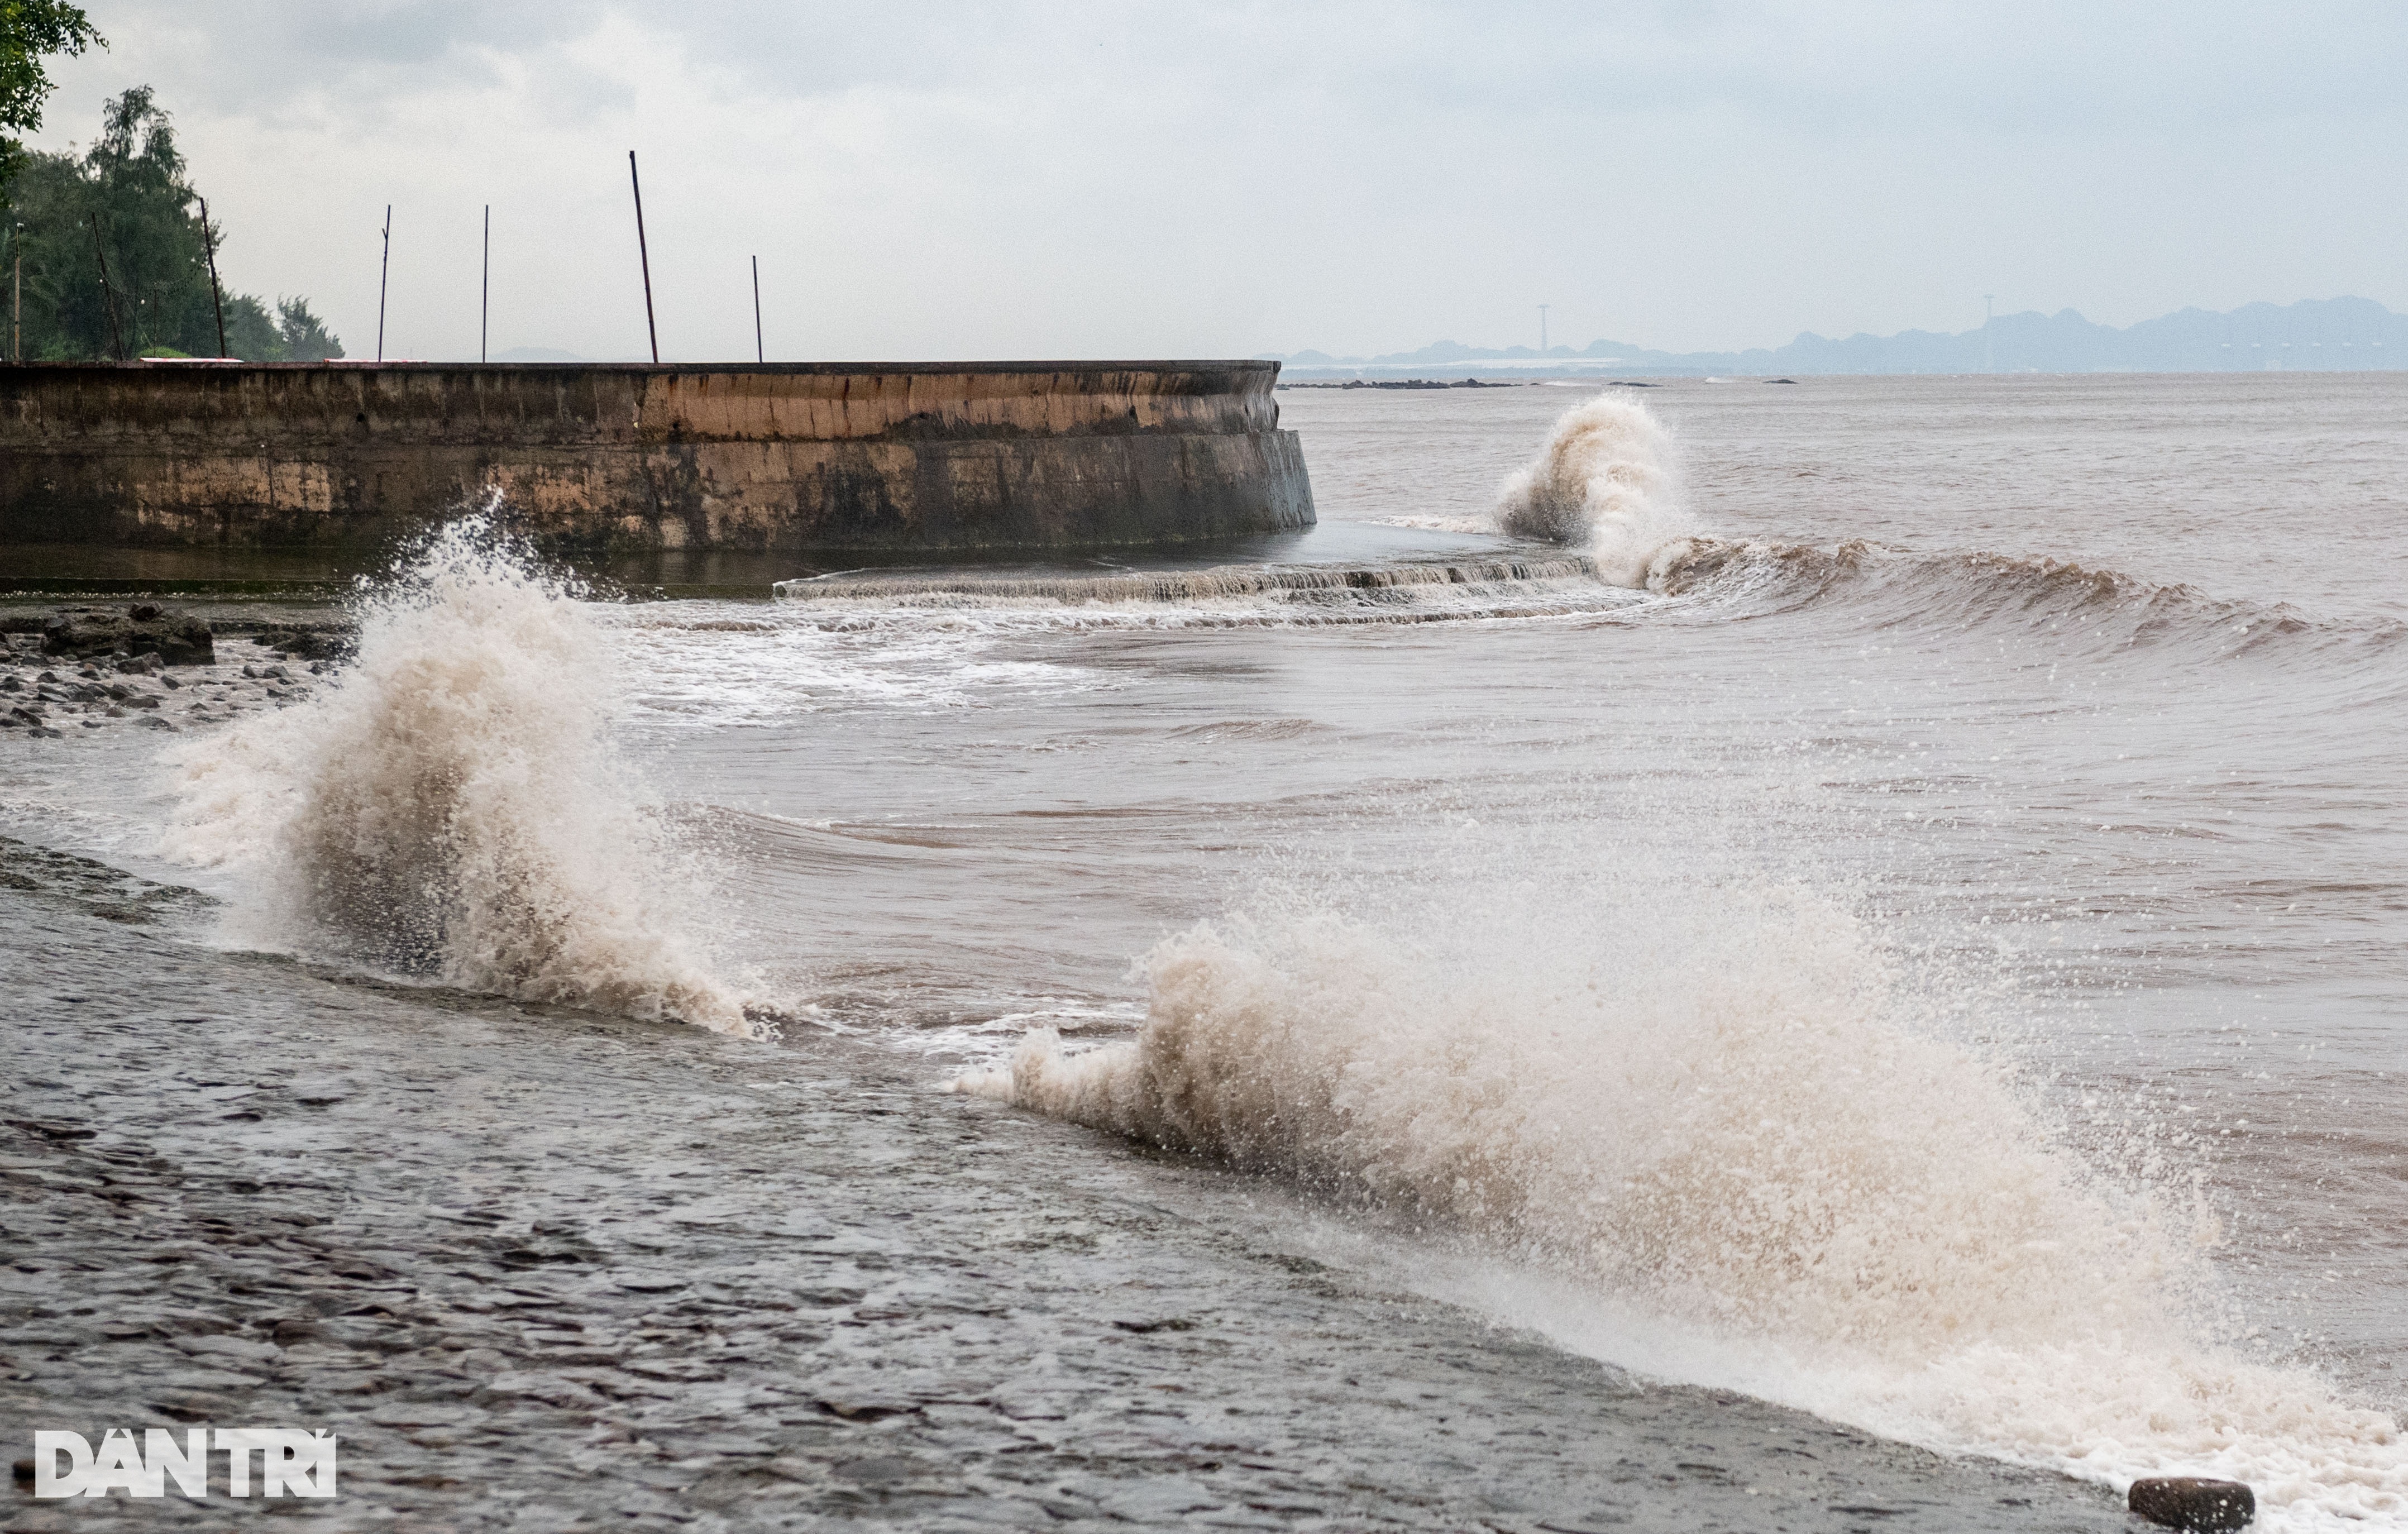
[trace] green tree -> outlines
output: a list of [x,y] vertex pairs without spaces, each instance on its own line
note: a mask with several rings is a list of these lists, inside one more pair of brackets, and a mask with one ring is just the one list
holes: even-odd
[[[82,360],[168,352],[208,356],[221,355],[218,304],[213,301],[207,240],[224,250],[224,232],[214,221],[204,228],[169,117],[147,86],[131,89],[107,105],[101,134],[83,155],[35,153],[25,157],[8,213],[24,263],[23,345],[26,356],[41,360]],[[343,355],[340,345],[300,298],[280,300],[274,309],[253,295],[223,294],[223,352],[252,361],[315,360]]]
[[108,46],[79,7],[54,0],[0,0],[0,202],[24,157],[22,140],[14,136],[39,128],[43,106],[56,87],[48,78],[43,60],[50,54],[79,55],[89,46]]
[[288,359],[295,362],[321,361],[344,356],[340,342],[310,308],[307,299],[296,295],[291,298],[280,298],[277,305],[277,323]]

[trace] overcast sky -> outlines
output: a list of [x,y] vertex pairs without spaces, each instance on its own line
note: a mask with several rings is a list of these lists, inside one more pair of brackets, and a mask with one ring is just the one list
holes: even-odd
[[752,356],[749,256],[760,255],[769,356],[848,360],[1387,351],[1440,339],[1533,344],[1542,302],[1556,343],[1608,337],[1672,351],[1778,344],[1796,335],[1973,327],[1990,293],[2003,310],[2071,308],[2118,325],[2179,308],[2358,294],[2408,309],[2401,166],[2408,145],[2408,7],[2391,4],[845,4],[468,0],[85,0],[111,49],[59,65],[42,147],[90,139],[105,96],[147,82],[174,114],[194,180],[230,231],[224,272],[242,290],[308,294],[357,356],[375,348],[380,221],[394,206],[387,355],[449,359],[477,354],[479,212],[494,205],[493,344],[625,358],[645,347],[625,151],[640,151],[663,355],[683,361]]

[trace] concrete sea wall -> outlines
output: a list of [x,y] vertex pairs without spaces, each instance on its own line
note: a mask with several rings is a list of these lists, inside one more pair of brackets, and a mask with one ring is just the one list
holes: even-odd
[[665,366],[598,365],[43,365],[0,367],[0,544],[296,547],[377,545],[498,489],[535,536],[553,547],[608,553],[685,549],[767,552],[1010,549],[1191,541],[1311,525],[1312,494],[1295,434],[1277,429],[1276,363],[1241,361]]

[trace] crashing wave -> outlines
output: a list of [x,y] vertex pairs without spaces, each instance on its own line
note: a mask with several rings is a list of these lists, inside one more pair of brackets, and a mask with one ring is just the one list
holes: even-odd
[[[1912,1441],[2047,1464],[2119,1485],[2143,1473],[2219,1473],[2254,1483],[2274,1526],[2408,1512],[2408,1446],[2389,1415],[2345,1403],[2313,1375],[2251,1361],[2216,1343],[2198,1296],[2206,1218],[2185,1209],[2179,1176],[2145,1141],[2132,1148],[2171,1191],[2101,1176],[2067,1147],[2005,1069],[1928,1023],[1930,1002],[1867,924],[1803,891],[1738,885],[1683,899],[1672,890],[1462,892],[1432,921],[1292,911],[1202,925],[1163,943],[1144,962],[1150,1011],[1137,1039],[1075,1052],[1040,1030],[1002,1068],[954,1084],[1066,1119],[1310,1183],[1460,1231],[1513,1270],[1558,1275],[1575,1297],[1559,1315],[1629,1315],[1605,1355],[1765,1396]],[[1506,1301],[1512,1321],[1578,1336],[1523,1297]]]
[[165,851],[189,863],[229,867],[242,879],[229,935],[242,941],[479,991],[748,1032],[743,999],[713,975],[699,933],[698,879],[608,735],[622,708],[607,643],[568,586],[547,575],[480,516],[448,524],[386,585],[363,599],[355,658],[309,698],[173,752],[178,814]]
[[1650,586],[1657,563],[1674,554],[1698,529],[1682,504],[1672,438],[1646,406],[1635,399],[1609,393],[1577,405],[1558,419],[1538,458],[1506,481],[1496,514],[1497,524],[1508,534],[1582,547],[1593,556],[1601,578],[1620,586]]

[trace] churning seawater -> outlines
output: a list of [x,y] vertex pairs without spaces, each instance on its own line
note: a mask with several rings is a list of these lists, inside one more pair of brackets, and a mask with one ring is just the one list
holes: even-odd
[[311,698],[210,734],[31,743],[6,770],[11,826],[181,871],[228,899],[222,940],[466,988],[810,1040],[836,1028],[926,1057],[926,1079],[1209,1156],[1321,1199],[1334,1254],[1644,1373],[1738,1388],[1915,1442],[2040,1463],[2112,1483],[2167,1469],[2250,1480],[2272,1527],[2407,1527],[2408,1194],[2408,380],[2372,376],[1689,382],[1648,390],[1284,391],[1325,520],[1227,569],[882,572],[798,583],[781,600],[597,603],[474,529],[455,529],[360,608],[359,659]]

